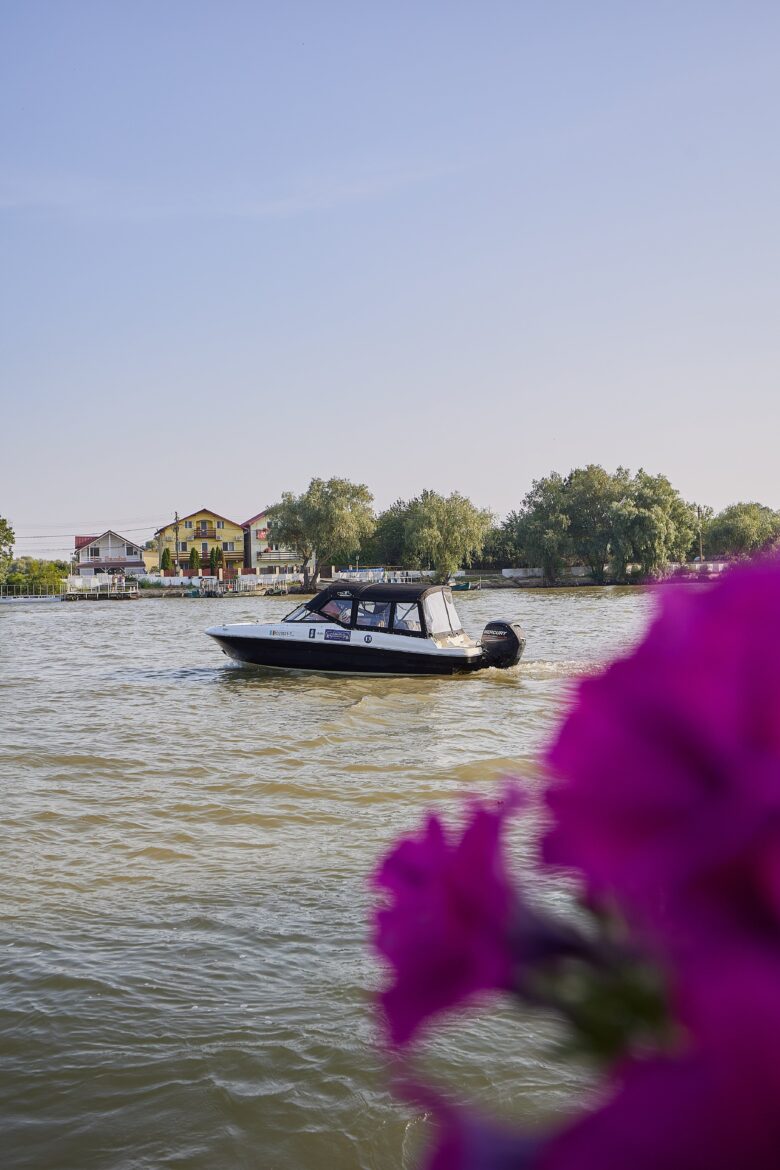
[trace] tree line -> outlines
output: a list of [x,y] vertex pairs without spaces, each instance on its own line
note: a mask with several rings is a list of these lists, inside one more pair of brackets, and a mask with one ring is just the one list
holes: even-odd
[[[661,575],[672,562],[747,556],[780,543],[780,512],[755,502],[731,504],[716,515],[711,508],[685,501],[666,476],[618,468],[614,474],[592,463],[565,476],[555,472],[534,482],[518,507],[499,524],[489,510],[479,508],[457,491],[445,496],[427,489],[411,500],[400,499],[376,515],[369,487],[341,478],[313,479],[304,493],[283,492],[280,502],[268,509],[274,542],[293,550],[301,561],[307,586],[322,566],[354,564],[430,569],[443,581],[461,568],[541,567],[545,583],[552,584],[573,564],[585,565],[595,583],[622,582]],[[66,562],[45,562],[26,557],[13,561],[14,532],[8,522],[0,517],[0,582],[23,585],[48,584],[68,573]],[[210,567],[213,574],[220,565],[222,550],[213,550]],[[190,555],[190,567],[200,568],[200,556],[195,549]]]
[[425,491],[410,501],[399,500],[385,511],[374,515],[372,494],[367,486],[336,478],[326,481],[315,478],[300,496],[286,491],[278,504],[268,510],[275,542],[294,551],[303,565],[304,585],[317,575],[320,566],[352,563],[397,565],[409,568],[432,568],[439,579],[445,580],[462,565],[468,565],[482,551],[493,520],[490,512],[477,507],[457,492],[445,497],[433,491]]
[[662,575],[671,563],[748,556],[780,542],[780,512],[755,502],[732,504],[716,515],[711,507],[685,501],[666,476],[619,468],[612,474],[594,463],[565,475],[555,472],[534,482],[519,506],[501,523],[458,492],[445,497],[429,490],[409,501],[401,499],[375,516],[373,498],[367,486],[342,479],[314,479],[302,495],[285,492],[280,503],[269,510],[275,540],[299,553],[307,580],[318,571],[315,564],[361,563],[434,569],[439,580],[445,580],[460,568],[541,567],[545,583],[552,584],[573,564],[585,565],[594,583],[623,582]]
[[483,552],[483,567],[512,565],[541,567],[547,584],[557,579],[568,565],[583,564],[596,583],[629,581],[662,575],[671,563],[705,559],[726,559],[752,555],[780,541],[780,512],[754,502],[732,504],[716,515],[712,508],[685,501],[666,476],[650,474],[641,469],[634,475],[622,467],[613,474],[593,464],[573,470],[565,477],[555,472],[534,482],[518,508],[489,533]]

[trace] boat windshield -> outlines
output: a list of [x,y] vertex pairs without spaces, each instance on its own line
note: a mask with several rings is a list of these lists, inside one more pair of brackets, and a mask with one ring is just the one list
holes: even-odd
[[327,617],[311,610],[305,605],[301,605],[281,620],[286,623],[295,622],[324,622],[329,621]]
[[451,627],[453,633],[461,633],[463,628],[461,621],[457,613],[451,593],[448,591],[443,594],[449,617]]
[[428,634],[434,636],[445,636],[462,632],[462,626],[458,616],[449,589],[428,594],[423,600]]

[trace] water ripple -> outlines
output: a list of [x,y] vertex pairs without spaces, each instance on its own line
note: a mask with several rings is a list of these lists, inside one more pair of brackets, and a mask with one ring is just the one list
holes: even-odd
[[[370,1002],[383,976],[367,945],[368,877],[388,843],[433,805],[457,818],[463,793],[497,791],[503,777],[515,774],[533,795],[543,784],[534,757],[559,718],[572,678],[596,669],[605,656],[637,635],[649,603],[639,593],[621,590],[468,593],[458,600],[468,632],[477,635],[492,616],[519,617],[528,633],[527,657],[517,668],[452,679],[370,679],[289,675],[233,667],[201,631],[226,619],[275,620],[290,607],[285,599],[163,601],[0,611],[0,679],[4,732],[0,746],[2,948],[0,1107],[5,1167],[61,1170],[212,1170],[216,1166],[270,1170],[394,1170],[411,1167],[424,1131],[421,1111],[392,1101]],[[534,1014],[518,1018],[499,1005],[486,1005],[446,1025],[420,1056],[425,1073],[501,1113],[541,1122],[588,1089],[587,1071],[557,1060],[555,1022]],[[510,842],[518,867],[534,856],[539,818],[532,808]],[[567,898],[564,886],[540,891],[543,899]]]

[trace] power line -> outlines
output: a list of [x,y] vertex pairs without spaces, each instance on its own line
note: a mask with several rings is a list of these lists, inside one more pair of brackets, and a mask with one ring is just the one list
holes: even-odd
[[[37,534],[29,536],[21,536],[15,538],[16,542],[25,541],[30,541],[60,539],[71,537],[75,539],[75,535],[83,535],[83,533],[56,532],[48,534]],[[137,527],[129,528],[125,528],[125,532],[136,532],[145,531],[155,526],[158,528],[164,525],[171,523],[171,521],[164,521],[160,523],[153,522]],[[116,535],[122,535],[120,532]]]
[[[105,522],[104,518],[97,521],[70,521],[52,525],[47,522],[31,522],[20,520],[14,521],[22,528],[53,527],[61,532],[73,528],[79,529],[99,526]],[[115,518],[114,523],[124,525],[154,524],[156,520],[152,519],[133,517],[131,518]]]

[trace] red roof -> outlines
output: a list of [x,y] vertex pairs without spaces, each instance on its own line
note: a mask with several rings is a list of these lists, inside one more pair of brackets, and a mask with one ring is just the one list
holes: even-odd
[[246,528],[250,527],[258,520],[266,515],[269,509],[270,508],[266,508],[257,514],[246,521],[241,525],[242,528]]
[[98,535],[75,535],[75,550],[77,551],[86,545],[97,539]]

